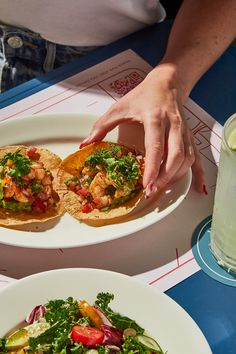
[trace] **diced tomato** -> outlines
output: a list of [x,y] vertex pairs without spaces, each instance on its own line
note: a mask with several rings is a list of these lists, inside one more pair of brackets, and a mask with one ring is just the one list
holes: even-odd
[[72,191],[74,191],[76,186],[76,182],[70,181],[68,184],[68,188]]
[[37,199],[38,199],[42,201],[46,201],[49,197],[45,192],[40,192],[39,194],[38,192]]
[[87,203],[81,207],[81,211],[84,213],[88,213],[92,211],[95,207],[95,205],[93,203],[89,202]]
[[119,150],[116,154],[117,157],[122,157],[123,153],[122,150]]
[[141,173],[143,174],[144,173],[145,165],[144,163],[141,163],[140,168]]
[[89,347],[94,347],[102,343],[104,338],[104,333],[100,330],[99,329],[87,326],[74,326],[71,332],[71,336],[72,340],[78,343],[81,343]]
[[39,199],[37,199],[33,202],[32,206],[32,210],[40,213],[45,213],[46,211],[47,206],[47,202],[45,202]]
[[87,198],[90,194],[89,190],[84,188],[80,188],[76,189],[76,194],[77,194],[83,197],[83,198]]
[[95,196],[94,201],[97,206],[102,206],[102,201],[101,197],[96,197]]
[[28,157],[33,160],[39,160],[40,156],[41,155],[37,152],[37,148],[32,146],[28,148],[27,153]]

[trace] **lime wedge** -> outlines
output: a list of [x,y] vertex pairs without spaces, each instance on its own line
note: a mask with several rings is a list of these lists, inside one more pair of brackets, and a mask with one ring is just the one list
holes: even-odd
[[228,137],[228,141],[229,147],[232,149],[230,150],[236,151],[236,129],[234,129],[230,134],[229,139]]
[[22,348],[28,344],[29,335],[27,330],[24,328],[21,329],[15,332],[11,335],[8,338],[6,342],[6,349],[10,351],[13,350],[17,350]]

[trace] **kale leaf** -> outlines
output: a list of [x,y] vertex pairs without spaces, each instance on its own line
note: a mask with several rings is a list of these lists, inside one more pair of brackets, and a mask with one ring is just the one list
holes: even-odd
[[0,338],[0,353],[2,354],[7,353],[7,350],[5,346],[6,344],[6,338]]
[[138,325],[135,321],[126,316],[123,316],[118,313],[115,312],[109,307],[109,303],[114,299],[114,295],[109,293],[105,293],[101,292],[103,293],[98,293],[97,297],[95,301],[95,305],[96,305],[101,308],[101,309],[106,315],[115,327],[122,331],[123,331],[127,328],[131,328],[135,329],[137,334],[142,334],[144,333],[144,329]]
[[[65,300],[50,300],[45,306],[47,310],[45,314],[45,318],[48,323],[52,326],[35,338],[29,338],[29,346],[31,351],[34,352],[38,349],[40,349],[47,354],[59,353],[60,354],[66,354],[67,352],[68,345],[70,346],[71,342],[69,336],[71,329],[74,325],[78,323],[79,317],[79,312],[78,301],[73,299],[74,298],[70,297]],[[81,348],[73,347],[74,353],[78,354],[82,353]]]

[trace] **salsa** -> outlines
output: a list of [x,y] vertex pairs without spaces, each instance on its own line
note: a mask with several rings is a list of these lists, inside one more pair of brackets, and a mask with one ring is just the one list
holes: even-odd
[[44,213],[51,207],[55,207],[59,199],[58,195],[53,188],[53,177],[51,172],[45,168],[43,163],[40,159],[40,153],[36,147],[29,147],[24,154],[20,148],[13,152],[7,152],[0,161],[0,207],[6,209],[16,212],[22,211]]

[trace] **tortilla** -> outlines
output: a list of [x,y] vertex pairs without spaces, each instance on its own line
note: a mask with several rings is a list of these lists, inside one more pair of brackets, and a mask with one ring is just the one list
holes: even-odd
[[[56,206],[52,206],[48,208],[45,212],[40,213],[36,211],[15,211],[1,207],[0,208],[0,226],[12,227],[31,223],[36,222],[42,223],[55,218],[59,217],[64,211],[63,205],[60,199],[56,204]],[[37,147],[37,152],[41,155],[38,161],[43,163],[43,166],[46,170],[50,171],[53,177],[52,186],[55,193],[57,189],[57,171],[59,166],[61,162],[61,158],[52,152],[45,148]],[[0,148],[0,162],[6,153],[15,153],[18,149],[21,155],[27,156],[27,150],[29,147],[21,145],[14,146],[8,146]]]
[[143,189],[141,185],[134,197],[118,206],[110,208],[109,210],[103,211],[100,209],[95,208],[89,212],[85,212],[81,211],[82,203],[78,195],[73,191],[68,189],[66,185],[67,181],[71,179],[74,176],[79,176],[84,167],[85,160],[97,150],[107,149],[115,146],[125,148],[127,151],[127,155],[129,151],[134,155],[138,155],[129,147],[119,144],[101,141],[93,143],[70,155],[63,160],[58,171],[58,180],[60,187],[59,193],[66,211],[76,219],[94,226],[98,226],[118,222],[135,208],[143,196]]

